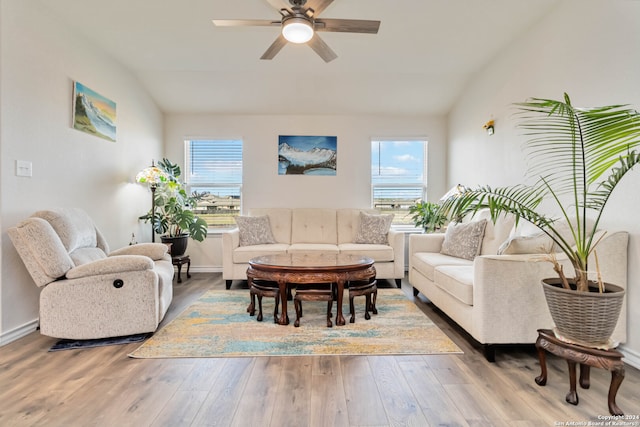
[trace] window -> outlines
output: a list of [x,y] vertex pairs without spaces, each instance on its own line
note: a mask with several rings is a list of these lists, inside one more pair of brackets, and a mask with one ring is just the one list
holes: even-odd
[[427,140],[373,140],[371,147],[371,162],[372,168],[371,172],[372,206],[382,212],[394,214],[393,224],[397,226],[405,226],[414,227],[409,214],[409,207],[426,196],[426,186]]
[[240,213],[242,188],[242,140],[190,140],[185,142],[186,156],[186,165],[185,177],[190,192],[204,193],[204,197],[198,204],[195,213],[207,221],[210,228],[217,229],[229,228],[235,225],[234,218]]

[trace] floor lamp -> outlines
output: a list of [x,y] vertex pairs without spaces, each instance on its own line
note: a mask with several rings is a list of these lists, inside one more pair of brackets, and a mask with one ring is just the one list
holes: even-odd
[[153,159],[152,161],[152,165],[139,172],[136,176],[136,182],[143,184],[147,184],[151,190],[152,196],[151,222],[152,230],[152,242],[155,242],[155,191],[160,184],[167,181],[167,176],[162,170],[155,166]]

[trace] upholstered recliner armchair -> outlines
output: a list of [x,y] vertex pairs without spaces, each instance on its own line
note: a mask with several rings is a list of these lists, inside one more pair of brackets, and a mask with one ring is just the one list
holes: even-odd
[[129,335],[155,331],[166,313],[173,296],[172,282],[174,271],[166,245],[159,243],[147,243],[130,246],[111,252],[103,236],[85,211],[75,208],[64,208],[37,212],[7,232],[36,285],[42,288],[40,296],[40,330],[43,335],[68,339],[91,339]]

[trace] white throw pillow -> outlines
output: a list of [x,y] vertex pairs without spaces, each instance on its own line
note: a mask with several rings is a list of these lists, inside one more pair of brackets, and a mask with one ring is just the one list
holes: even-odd
[[264,244],[271,244],[276,243],[272,233],[268,215],[252,217],[250,216],[239,216],[234,219],[239,229],[239,242],[240,246],[250,246]]
[[554,244],[550,237],[543,233],[538,233],[538,234],[527,236],[516,236],[504,242],[499,249],[498,254],[541,254],[550,253]]
[[382,215],[368,214],[364,212],[360,212],[360,222],[358,230],[354,239],[354,243],[369,244],[388,244],[388,234],[394,214],[386,214]]
[[448,226],[445,235],[443,244],[440,253],[469,260],[473,260],[480,252],[483,237],[487,222],[487,219],[477,221],[473,221],[468,223],[453,223]]

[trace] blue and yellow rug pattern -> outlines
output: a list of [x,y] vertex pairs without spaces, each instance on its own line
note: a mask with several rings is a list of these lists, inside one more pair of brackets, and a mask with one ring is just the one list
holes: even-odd
[[[273,323],[273,298],[263,298],[264,321],[259,322],[246,311],[249,301],[249,290],[224,290],[208,291],[174,320],[158,331],[140,347],[128,356],[135,358],[227,357],[326,355],[381,355],[462,353],[459,347],[454,343],[399,289],[379,289],[377,303],[378,315],[372,315],[370,320],[364,319],[364,297],[355,298],[356,323],[349,323],[348,300],[346,293],[343,311],[347,322],[345,326],[326,327],[326,302],[303,302],[303,315],[299,328],[294,327],[295,313],[292,301],[288,303],[288,311],[291,323],[285,326]],[[333,304],[333,321],[337,309]]]

